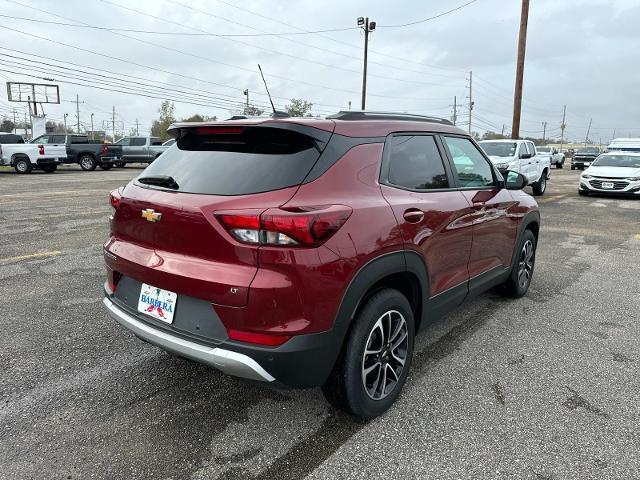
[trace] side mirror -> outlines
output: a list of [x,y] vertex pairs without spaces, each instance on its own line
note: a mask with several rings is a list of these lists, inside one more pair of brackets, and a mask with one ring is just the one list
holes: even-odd
[[528,183],[527,178],[523,175],[517,172],[513,171],[507,171],[506,174],[505,186],[507,190],[521,190],[526,187]]
[[532,158],[532,155],[529,153],[523,153],[518,157],[521,159],[527,159]]

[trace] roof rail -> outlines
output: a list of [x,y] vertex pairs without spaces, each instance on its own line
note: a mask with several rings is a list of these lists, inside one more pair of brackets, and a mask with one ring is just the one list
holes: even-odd
[[337,113],[326,117],[327,119],[350,120],[396,120],[422,122],[437,123],[447,125],[454,125],[449,120],[441,118],[405,113],[371,111],[340,111]]

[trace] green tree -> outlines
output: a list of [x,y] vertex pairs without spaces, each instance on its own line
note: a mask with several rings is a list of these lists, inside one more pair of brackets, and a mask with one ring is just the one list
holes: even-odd
[[15,125],[10,119],[5,117],[0,124],[0,132],[6,132],[10,133],[13,132]]
[[160,137],[162,141],[167,141],[170,137],[167,132],[170,125],[176,121],[175,114],[175,107],[174,103],[167,100],[162,102],[158,111],[160,115],[158,119],[153,121],[151,129],[151,136]]
[[210,117],[206,115],[196,114],[195,114],[183,119],[180,121],[187,122],[200,122],[213,121],[217,121],[217,117],[215,116]]
[[482,140],[489,140],[504,139],[508,138],[507,136],[491,131],[486,131],[482,136]]
[[289,104],[285,107],[288,114],[293,117],[300,117],[309,116],[314,103],[301,99],[296,99],[291,99]]

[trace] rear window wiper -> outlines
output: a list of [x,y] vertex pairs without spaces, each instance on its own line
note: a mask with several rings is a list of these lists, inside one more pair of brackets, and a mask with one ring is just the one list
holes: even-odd
[[164,175],[158,175],[154,176],[148,176],[142,177],[137,179],[137,181],[143,184],[158,186],[175,190],[179,189],[179,186],[173,177]]

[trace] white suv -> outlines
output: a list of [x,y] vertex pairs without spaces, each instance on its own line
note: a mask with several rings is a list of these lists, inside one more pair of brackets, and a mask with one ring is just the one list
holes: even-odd
[[534,195],[543,195],[546,189],[546,184],[550,174],[550,159],[549,155],[539,155],[533,142],[528,140],[518,140],[506,139],[504,140],[487,140],[479,142],[480,145],[496,167],[503,173],[508,170],[517,172],[523,175],[527,178],[528,183],[532,186]]

